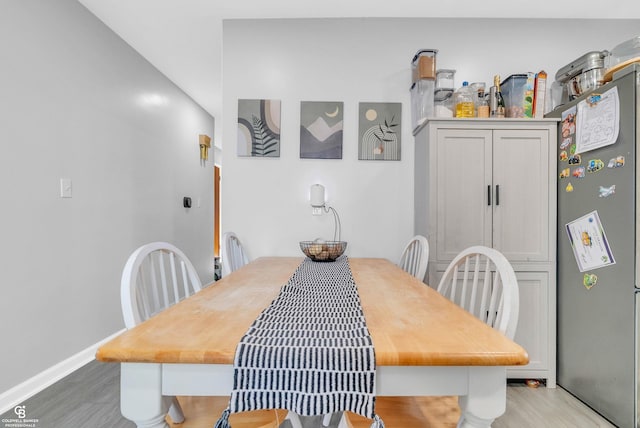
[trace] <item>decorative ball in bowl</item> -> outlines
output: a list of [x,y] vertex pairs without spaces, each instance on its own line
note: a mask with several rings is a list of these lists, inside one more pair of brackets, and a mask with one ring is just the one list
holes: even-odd
[[343,254],[347,246],[347,242],[343,241],[300,241],[300,247],[303,253],[313,261],[322,262],[330,262],[334,261]]

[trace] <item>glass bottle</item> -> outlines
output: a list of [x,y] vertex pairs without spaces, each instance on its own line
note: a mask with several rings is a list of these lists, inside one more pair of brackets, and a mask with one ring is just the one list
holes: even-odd
[[478,117],[478,112],[477,110],[480,103],[480,98],[485,91],[485,83],[483,82],[475,82],[469,84],[474,100],[474,117]]
[[500,118],[505,118],[505,102],[502,94],[500,88],[500,76],[495,74],[494,79],[494,85],[491,89],[491,113],[491,117]]
[[489,103],[486,97],[484,92],[484,88],[480,88],[477,93],[477,118],[487,118],[490,116],[490,112]]

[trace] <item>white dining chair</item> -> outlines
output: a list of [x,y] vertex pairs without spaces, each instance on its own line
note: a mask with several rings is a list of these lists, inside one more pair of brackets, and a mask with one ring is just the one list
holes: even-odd
[[[125,326],[129,329],[202,289],[202,285],[194,266],[182,251],[171,244],[164,242],[153,242],[140,247],[131,254],[125,265],[121,280],[121,304]],[[184,421],[184,414],[176,397],[172,397],[172,403],[169,410],[169,415],[174,423],[180,423]]]
[[504,334],[509,338],[513,340],[516,330],[519,312],[519,292],[517,280],[513,269],[511,265],[503,254],[494,249],[482,246],[473,246],[464,250],[453,259],[447,268],[438,286],[437,291],[490,326]]
[[404,270],[422,281],[423,281],[427,270],[429,255],[429,246],[427,238],[420,235],[415,235],[405,247],[403,251],[398,265]]
[[223,234],[221,258],[222,260],[222,276],[228,275],[243,266],[249,262],[249,259],[247,253],[240,240],[234,232],[227,232]]
[[287,416],[279,428],[309,428],[313,427],[332,428],[350,428],[351,426],[344,412],[331,413],[321,416],[304,417],[292,412],[288,412]]

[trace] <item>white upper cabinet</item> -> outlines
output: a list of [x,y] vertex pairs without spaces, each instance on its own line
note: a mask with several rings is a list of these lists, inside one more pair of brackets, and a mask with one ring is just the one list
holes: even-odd
[[[555,186],[555,181],[550,179],[550,155],[553,149],[550,144],[550,131],[546,129],[499,129],[497,124],[493,124],[496,129],[474,128],[472,124],[465,129],[438,126],[433,132],[435,140],[429,142],[429,166],[435,169],[434,183],[429,190],[425,189],[426,183],[416,183],[416,199],[425,198],[431,193],[430,203],[416,203],[417,208],[421,205],[431,213],[417,211],[415,221],[417,232],[431,236],[430,244],[435,247],[436,260],[442,262],[451,260],[462,250],[472,245],[484,245],[498,249],[512,262],[549,261],[550,241],[550,212],[549,197]],[[429,228],[428,221],[430,214],[435,217],[434,227]],[[428,166],[416,159],[416,169]],[[418,140],[415,144],[428,144]]]

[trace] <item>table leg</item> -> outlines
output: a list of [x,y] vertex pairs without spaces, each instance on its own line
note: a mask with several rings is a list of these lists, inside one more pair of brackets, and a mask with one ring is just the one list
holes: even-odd
[[121,363],[121,412],[124,417],[136,423],[138,428],[169,428],[165,420],[166,415],[171,403],[171,397],[162,397],[162,368],[161,364],[139,363]]
[[486,428],[490,427],[494,420],[505,412],[506,406],[506,368],[498,366],[492,367],[469,367],[468,395],[458,397],[461,410],[461,416],[457,426],[460,428]]

